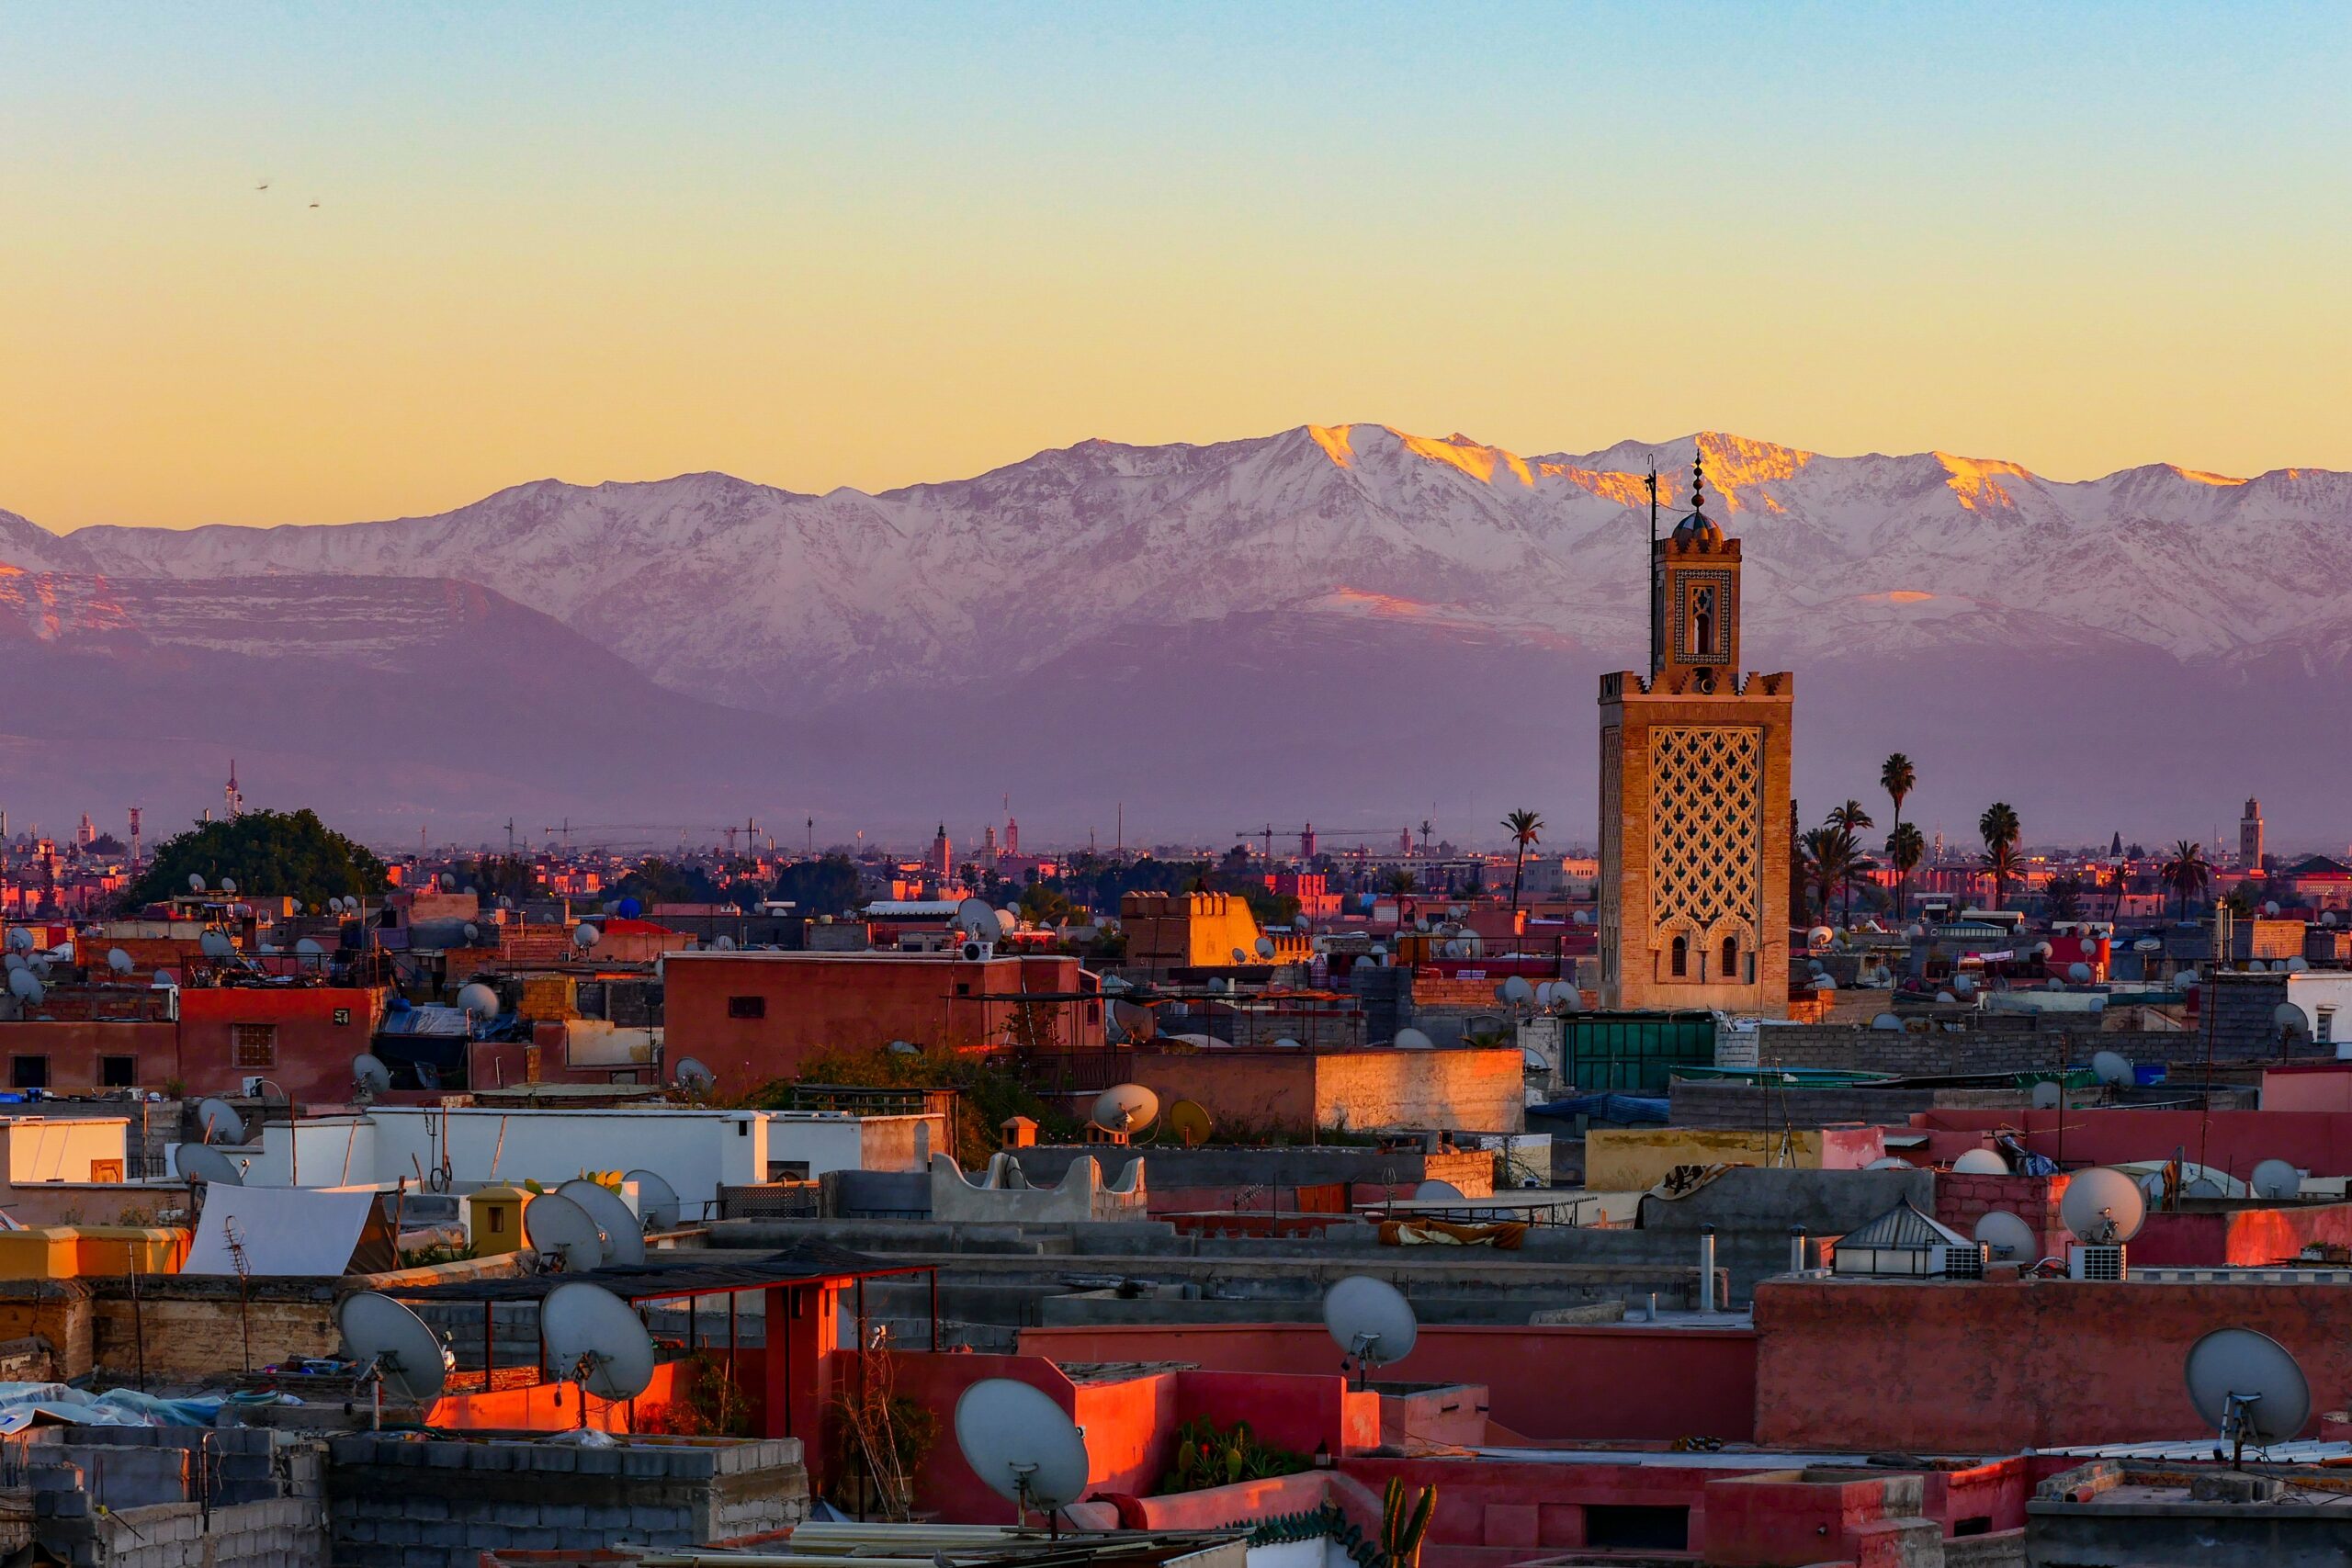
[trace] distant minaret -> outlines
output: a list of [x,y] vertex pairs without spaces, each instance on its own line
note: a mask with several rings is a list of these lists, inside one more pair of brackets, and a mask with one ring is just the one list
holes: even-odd
[[243,798],[236,773],[235,761],[232,757],[229,775],[224,790],[227,818],[232,820],[242,815]]
[[2239,828],[2238,859],[2242,870],[2256,871],[2261,870],[2263,856],[2264,823],[2257,799],[2250,797],[2246,800]]
[[141,807],[133,806],[128,808],[130,837],[130,863],[134,869],[139,864],[141,856],[141,823],[142,813]]
[[1003,852],[1008,857],[1017,856],[1019,852],[1019,830],[1017,819],[1008,815],[1003,838]]
[[943,821],[939,824],[931,852],[930,867],[944,878],[953,874],[952,845]]

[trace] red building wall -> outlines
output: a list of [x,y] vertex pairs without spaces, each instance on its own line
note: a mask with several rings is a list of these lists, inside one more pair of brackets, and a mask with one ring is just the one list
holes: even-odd
[[2187,1158],[2224,1169],[2243,1180],[2263,1158],[2280,1157],[2317,1176],[2352,1175],[2352,1112],[2270,1111],[2178,1111],[2079,1108],[2064,1113],[2056,1110],[2007,1111],[1936,1110],[1914,1114],[1912,1123],[1930,1136],[1930,1154],[1940,1163],[1971,1147],[1981,1146],[1986,1133],[2022,1128],[2021,1141],[2032,1151],[2059,1158],[2067,1168],[2124,1161],[2166,1159],[2184,1150]]
[[1779,1278],[1756,1287],[1756,1439],[1761,1443],[1850,1450],[1895,1447],[1910,1452],[2010,1452],[2024,1448],[2210,1436],[2185,1393],[2183,1361],[2194,1340],[2216,1327],[2245,1325],[2270,1335],[2295,1355],[2311,1382],[2314,1412],[2341,1409],[2352,1401],[2352,1339],[2346,1335],[2343,1285],[2097,1283],[2049,1280],[1980,1284]]
[[[968,963],[945,955],[698,953],[673,955],[665,964],[666,1048],[672,1061],[690,1055],[716,1071],[722,1084],[745,1089],[795,1074],[807,1056],[830,1048],[875,1048],[899,1038],[927,1046],[966,1049],[1005,1044],[1026,992],[1067,996],[1080,989],[1078,960],[1050,956],[990,959]],[[1086,1000],[1035,1003],[1048,1049],[1067,1050],[1102,1043],[1101,1003]]]
[[160,1089],[178,1074],[177,1035],[175,1025],[167,1021],[36,1021],[11,1022],[0,1029],[0,1052],[9,1059],[0,1063],[0,1088],[16,1081],[20,1058],[40,1062],[46,1067],[47,1088],[57,1093],[85,1093],[102,1086],[102,1057],[129,1056],[135,1059],[135,1084],[141,1089]]
[[[370,1033],[383,1003],[381,990],[357,987],[229,987],[182,989],[178,1030],[179,1077],[192,1094],[208,1095],[235,1091],[248,1074],[266,1077],[297,1100],[348,1100],[352,1085],[351,1058],[368,1049]],[[273,1028],[268,1065],[245,1065],[239,1057],[238,1028],[242,1024]]]

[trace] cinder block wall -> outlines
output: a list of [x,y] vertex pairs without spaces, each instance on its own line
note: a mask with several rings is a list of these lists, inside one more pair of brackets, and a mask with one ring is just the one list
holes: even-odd
[[620,1542],[658,1547],[679,1547],[786,1528],[806,1517],[808,1495],[801,1443],[790,1438],[714,1444],[632,1444],[610,1449],[523,1441],[461,1442],[367,1434],[333,1439],[327,1473],[329,1555],[333,1568],[474,1568],[482,1551],[600,1550]]

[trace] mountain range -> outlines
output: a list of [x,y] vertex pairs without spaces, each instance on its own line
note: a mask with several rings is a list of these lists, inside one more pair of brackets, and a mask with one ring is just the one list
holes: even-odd
[[1920,767],[1913,818],[1963,838],[1986,800],[2016,802],[2032,841],[2201,836],[2259,794],[2280,832],[2330,844],[2342,832],[2331,775],[2352,759],[2340,692],[2352,644],[2352,473],[2286,468],[2244,479],[2156,465],[2074,483],[1951,454],[1832,457],[1723,434],[1544,457],[1355,423],[1196,446],[1081,443],[966,479],[878,492],[795,493],[714,473],[588,487],[538,479],[437,516],[270,528],[89,526],[62,536],[0,512],[0,638],[20,676],[0,734],[0,803],[50,824],[139,798],[167,822],[212,802],[232,752],[255,804],[313,804],[378,839],[481,834],[503,820],[763,821],[911,839],[943,815],[963,838],[1008,795],[1032,837],[1110,839],[1122,801],[1130,839],[1230,838],[1245,820],[1315,821],[1345,840],[1432,817],[1442,833],[1485,842],[1509,807],[1542,809],[1562,845],[1592,837],[1595,677],[1640,660],[1650,464],[1669,520],[1687,510],[1693,450],[1703,457],[1710,514],[1744,541],[1747,664],[1798,673],[1798,786],[1806,805],[1874,794],[1878,758],[1903,749]]

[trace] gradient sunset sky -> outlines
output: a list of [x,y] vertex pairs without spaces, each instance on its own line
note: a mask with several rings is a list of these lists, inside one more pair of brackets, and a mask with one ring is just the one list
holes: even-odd
[[1083,438],[1206,441],[1356,419],[1549,453],[1717,428],[1830,452],[1946,448],[2074,479],[2157,459],[2235,474],[2290,465],[2352,467],[2352,7],[2156,6],[543,6],[88,5],[0,4],[0,505],[45,524],[337,521],[442,510],[544,475],[587,482],[712,468],[805,491],[954,478]]

